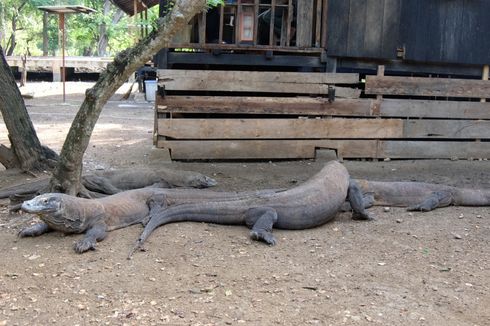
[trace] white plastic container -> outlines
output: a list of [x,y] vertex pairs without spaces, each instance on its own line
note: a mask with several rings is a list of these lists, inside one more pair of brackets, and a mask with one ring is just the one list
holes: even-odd
[[150,102],[154,102],[156,97],[157,85],[157,81],[155,80],[145,80],[145,92],[146,100]]

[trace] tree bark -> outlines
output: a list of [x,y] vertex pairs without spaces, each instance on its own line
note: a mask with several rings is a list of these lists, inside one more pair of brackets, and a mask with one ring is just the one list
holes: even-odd
[[[107,32],[107,27],[105,23],[102,23],[99,28],[99,39],[97,49],[98,56],[107,56],[107,50],[109,39]],[[116,24],[121,20],[124,15],[124,13],[121,9],[117,9],[114,14],[111,21],[112,25]],[[103,13],[106,17],[110,13],[111,5],[111,0],[105,0],[103,8]]]
[[12,145],[10,149],[5,146],[2,146],[0,161],[6,168],[19,167],[25,171],[45,169],[50,166],[52,162],[48,155],[47,150],[41,144],[38,138],[26,109],[24,101],[16,84],[15,79],[4,57],[2,48],[0,46],[0,109],[9,134],[9,138]]
[[60,160],[50,181],[50,187],[52,191],[58,191],[73,195],[86,195],[81,184],[82,163],[83,155],[89,143],[92,132],[102,109],[110,97],[128,78],[137,69],[145,63],[159,50],[169,44],[173,35],[179,30],[183,29],[190,19],[197,13],[203,11],[206,7],[206,0],[179,0],[175,5],[170,13],[164,18],[159,21],[157,29],[147,37],[140,41],[132,48],[126,50],[117,55],[113,63],[109,64],[105,72],[101,74],[95,86],[87,90],[85,99],[80,108],[72,124],[60,154]]
[[16,10],[12,17],[12,20],[11,24],[12,30],[9,42],[9,45],[6,51],[6,56],[10,56],[14,54],[13,53],[17,44],[16,40],[17,22],[19,15],[23,8],[27,3],[27,0],[24,0],[19,6]]

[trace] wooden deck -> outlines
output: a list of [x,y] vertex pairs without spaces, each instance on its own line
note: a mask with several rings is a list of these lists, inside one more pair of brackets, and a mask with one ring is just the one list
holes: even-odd
[[[155,143],[157,147],[169,149],[172,159],[287,159],[314,158],[317,149],[334,149],[340,158],[402,159],[451,158],[469,159],[490,158],[490,105],[485,98],[489,94],[490,80],[480,80],[428,78],[412,78],[392,76],[368,76],[364,85],[356,74],[300,73],[235,71],[159,70],[160,88],[166,91],[158,96],[156,104]],[[336,96],[334,101],[328,100],[328,95],[334,87]]]
[[[26,60],[25,66],[28,72],[35,72],[44,71],[53,73],[53,81],[61,81],[61,77],[62,57],[44,57],[27,57]],[[66,68],[83,69],[84,72],[100,72],[104,70],[108,64],[114,60],[112,58],[100,57],[86,57],[70,56],[65,58],[65,64]],[[10,67],[17,67],[21,71],[24,67],[21,56],[7,56],[6,59]]]

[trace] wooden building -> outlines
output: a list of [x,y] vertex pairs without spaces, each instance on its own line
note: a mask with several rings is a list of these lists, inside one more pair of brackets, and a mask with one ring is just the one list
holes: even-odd
[[155,143],[159,148],[169,149],[172,159],[281,159],[314,158],[318,150],[333,150],[341,158],[405,159],[412,158],[490,158],[490,104],[486,102],[490,95],[487,65],[490,61],[490,21],[486,16],[490,9],[490,2],[481,0],[297,0],[228,0],[224,6],[196,16],[182,33],[176,36],[170,48],[161,51],[157,57],[159,84],[156,104]]

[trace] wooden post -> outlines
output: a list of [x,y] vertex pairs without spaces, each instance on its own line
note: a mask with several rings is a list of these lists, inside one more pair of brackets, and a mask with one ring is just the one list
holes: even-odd
[[237,45],[240,43],[241,25],[241,21],[242,7],[241,0],[237,0],[236,8],[235,25],[235,45]]
[[322,15],[322,0],[317,0],[316,19],[315,26],[316,24],[315,43],[315,47],[319,48],[321,43],[321,35]]
[[[489,65],[485,65],[483,66],[482,75],[482,80],[488,80],[489,78]],[[486,98],[483,98],[479,101],[483,102],[486,102]]]
[[219,31],[219,39],[218,43],[221,44],[223,43],[223,38],[224,20],[224,5],[221,5],[220,8],[220,14]]
[[271,16],[270,21],[269,40],[269,44],[270,46],[274,45],[274,34],[275,16],[276,4],[276,0],[271,0],[271,13],[270,11]]
[[291,42],[292,35],[291,34],[292,22],[294,18],[294,9],[292,4],[292,0],[289,0],[288,3],[288,10],[287,25],[286,38],[287,38],[286,42],[286,46],[290,46]]
[[202,46],[203,45],[206,43],[206,12],[202,12],[198,17],[199,35],[199,42]]
[[132,32],[135,38],[135,43],[138,39],[137,32],[137,0],[133,0],[133,30]]
[[258,22],[259,9],[259,0],[254,0],[254,23],[253,40],[253,44],[256,45],[258,44],[258,27],[259,21]]
[[59,21],[60,27],[62,30],[62,65],[61,69],[63,88],[63,103],[65,103],[66,99],[66,90],[65,86],[66,80],[66,76],[65,69],[66,71],[65,64],[65,17],[64,13],[60,13],[59,16]]
[[313,1],[309,0],[297,0],[297,8],[296,31],[296,45],[301,48],[307,48],[312,47],[313,19],[313,14],[314,10]]
[[321,47],[325,49],[327,48],[327,44],[328,38],[327,39],[328,28],[328,0],[322,0],[323,4],[322,19],[322,30],[321,43]]

